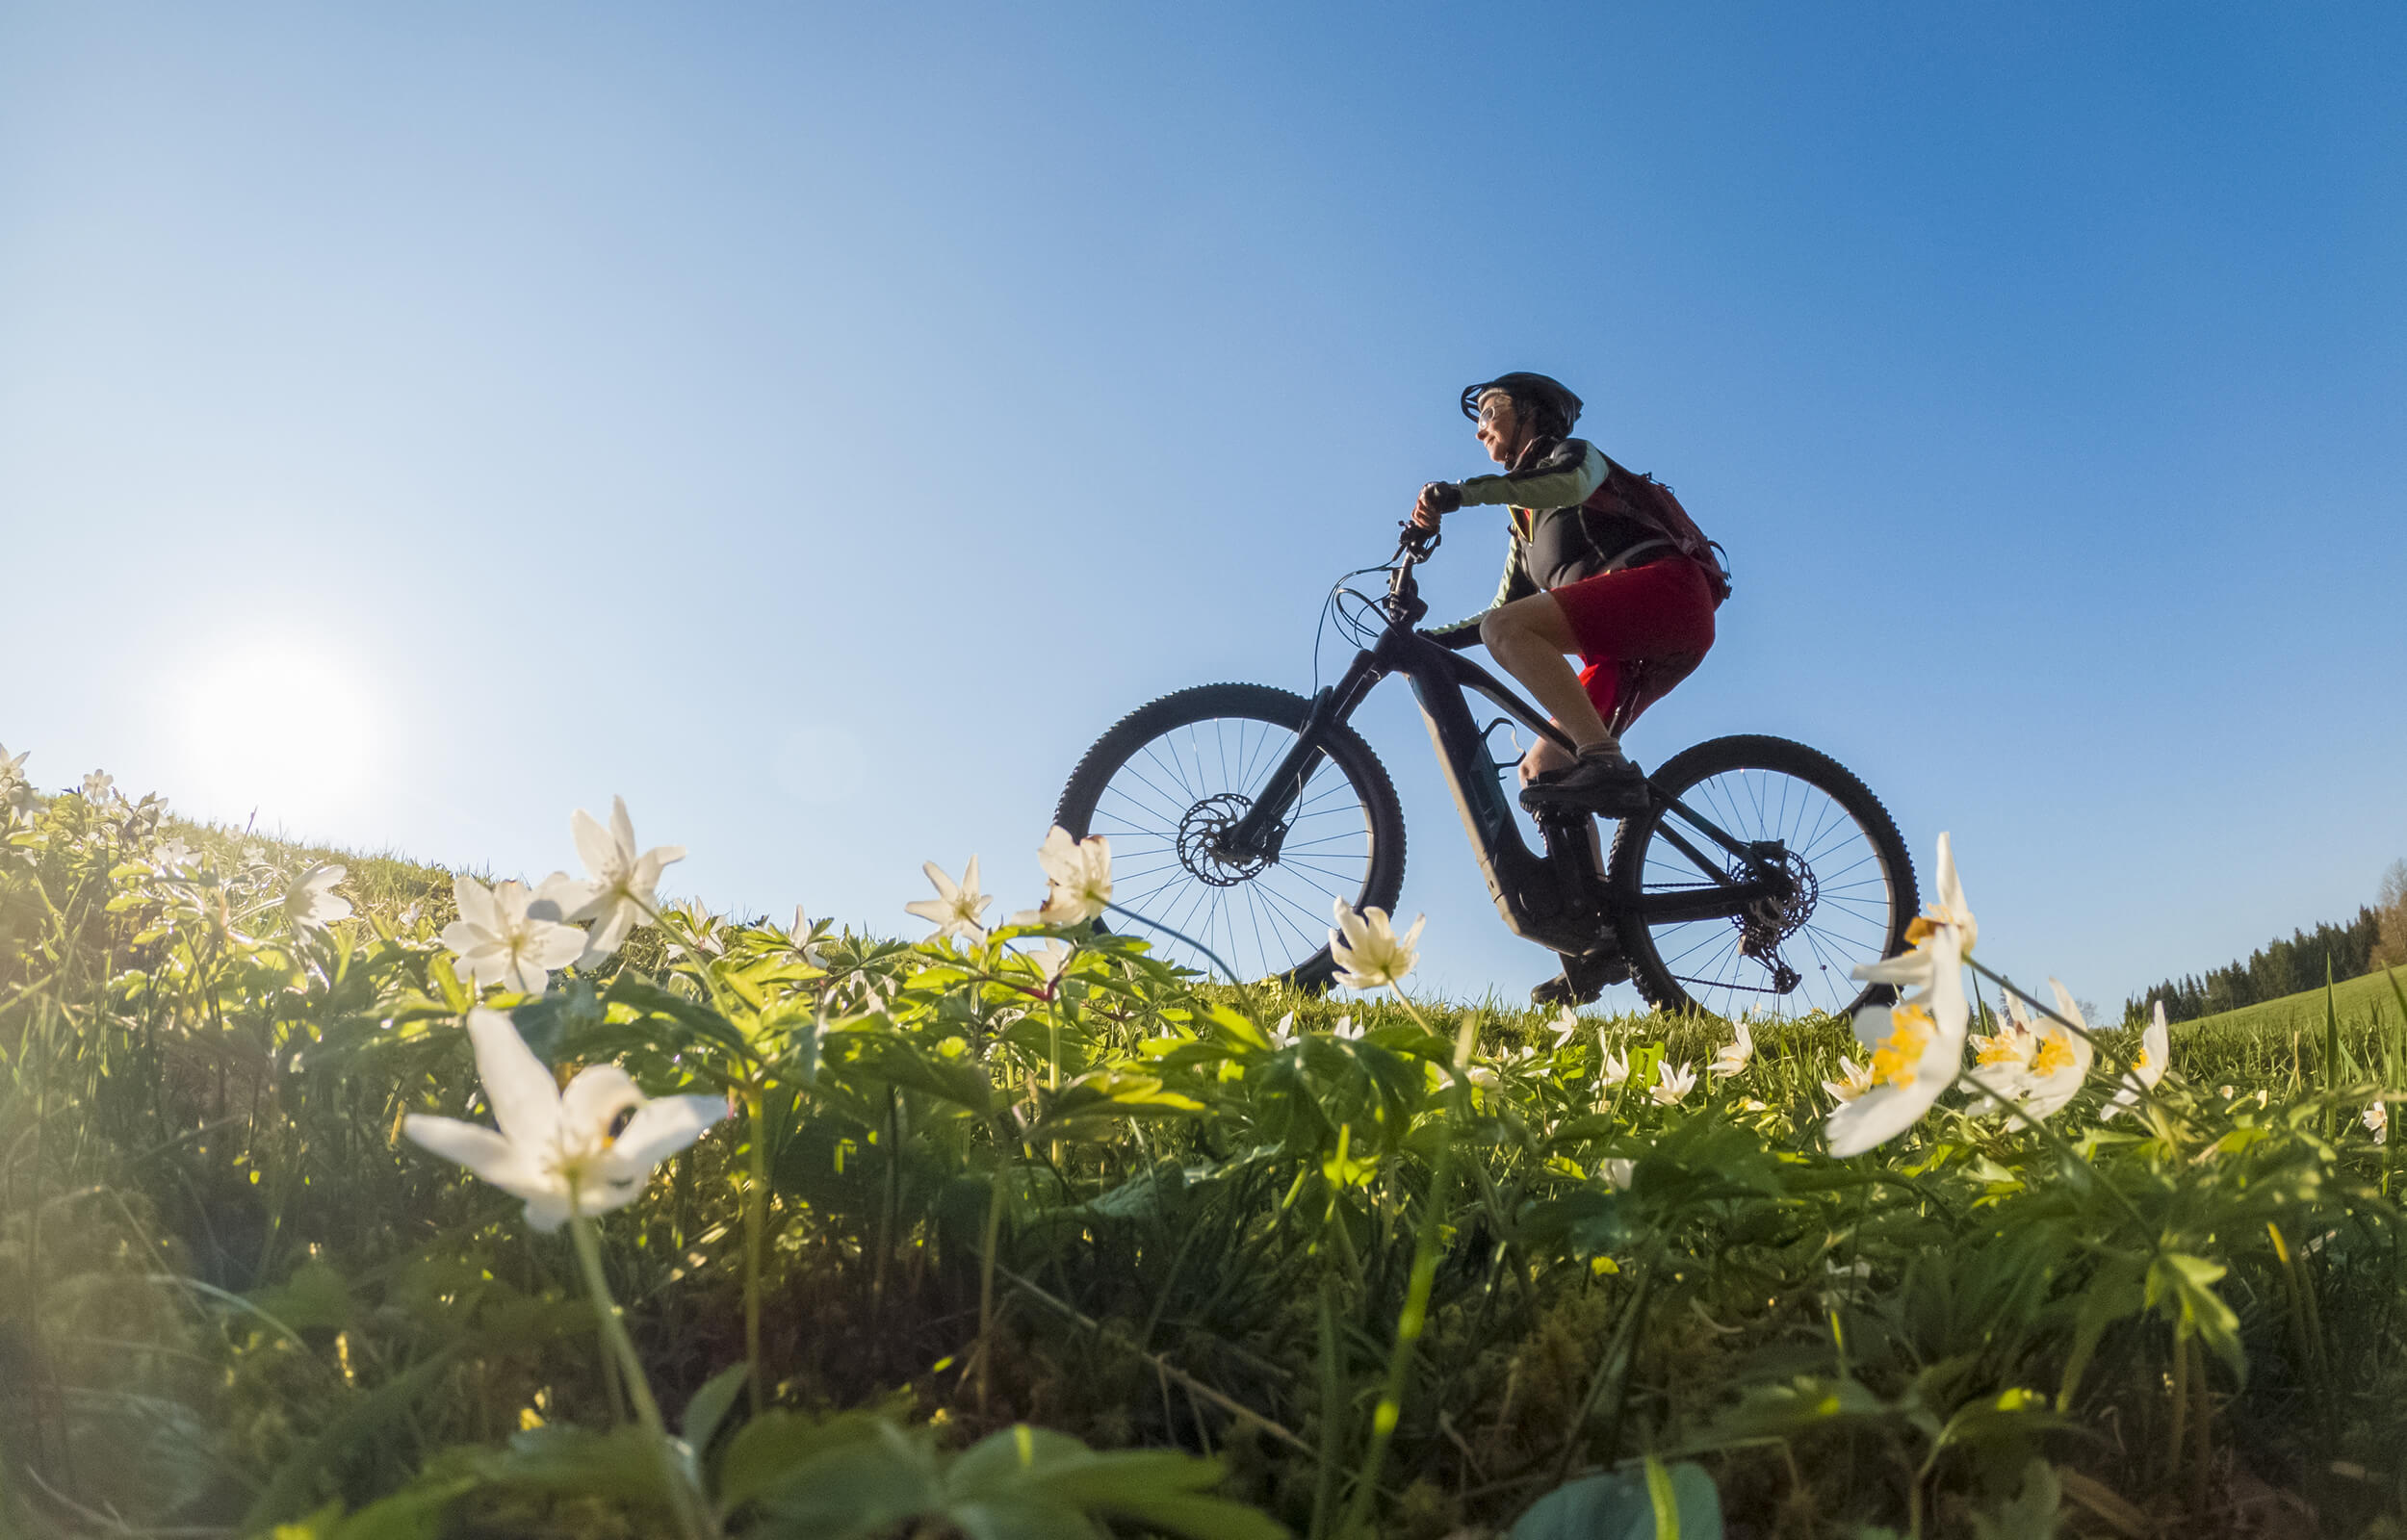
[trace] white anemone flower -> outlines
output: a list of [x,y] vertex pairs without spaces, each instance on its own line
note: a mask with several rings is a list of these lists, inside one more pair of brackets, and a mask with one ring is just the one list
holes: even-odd
[[528,1220],[537,1231],[555,1231],[572,1215],[594,1216],[621,1208],[639,1196],[655,1166],[689,1145],[729,1111],[724,1098],[694,1095],[647,1098],[621,1067],[600,1064],[582,1070],[562,1089],[523,1041],[506,1013],[479,1008],[470,1012],[466,1027],[475,1049],[479,1077],[500,1131],[442,1116],[411,1115],[402,1121],[405,1137],[525,1201]]
[[2169,1062],[2169,1032],[2162,1001],[2154,1002],[2153,1020],[2143,1032],[2140,1044],[2121,1088],[2101,1114],[2101,1120],[2110,1118],[2136,1102],[2141,1091],[2152,1088],[2161,1081]]
[[194,865],[197,860],[197,852],[179,836],[163,841],[154,847],[150,859],[153,868],[163,872],[174,872]]
[[1553,1025],[1555,1036],[1553,1049],[1558,1053],[1568,1047],[1585,1023],[1568,1006],[1559,1007],[1559,1014]]
[[1838,1079],[1822,1081],[1822,1088],[1839,1103],[1851,1102],[1872,1088],[1870,1062],[1859,1065],[1851,1057],[1843,1056],[1840,1062],[1840,1075]]
[[547,988],[551,969],[567,965],[587,949],[586,934],[566,920],[566,911],[582,896],[583,886],[556,872],[533,891],[515,881],[505,881],[490,889],[465,874],[455,879],[454,895],[460,917],[445,928],[440,938],[467,966],[478,988],[498,983],[522,993],[539,994]]
[[1681,1101],[1695,1086],[1696,1073],[1685,1062],[1676,1067],[1666,1061],[1658,1064],[1658,1083],[1648,1090],[1649,1097],[1660,1106],[1671,1106]]
[[1602,1084],[1608,1088],[1620,1085],[1629,1078],[1631,1068],[1628,1054],[1606,1050],[1602,1057]]
[[2361,1116],[2361,1120],[2370,1133],[2372,1142],[2378,1145],[2387,1143],[2387,1104],[2376,1102],[2368,1107]]
[[985,936],[979,917],[994,898],[979,891],[978,857],[969,859],[959,885],[933,862],[923,862],[923,871],[940,897],[904,905],[906,911],[926,920],[938,928],[930,938],[956,934],[974,942]]
[[1275,1049],[1282,1050],[1297,1045],[1298,1038],[1295,1028],[1295,1013],[1289,1012],[1281,1017],[1269,1035],[1270,1045]]
[[1358,1041],[1363,1038],[1365,1024],[1357,1022],[1349,1014],[1341,1014],[1333,1030],[1333,1037],[1343,1040]]
[[109,799],[114,789],[115,783],[112,776],[100,770],[94,770],[82,779],[81,791],[84,801],[96,803]]
[[1044,989],[1049,995],[1056,988],[1076,954],[1074,949],[1058,941],[1050,941],[1044,947],[1023,955],[1039,975]]
[[1070,925],[1096,918],[1104,912],[1113,895],[1108,840],[1099,834],[1077,839],[1058,824],[1049,831],[1037,855],[1048,881],[1048,896],[1041,908],[1013,915],[1010,924]]
[[607,830],[587,811],[579,808],[572,816],[572,834],[591,882],[569,919],[593,922],[582,961],[595,962],[614,952],[632,930],[658,911],[657,887],[664,867],[686,858],[684,846],[660,846],[638,853],[631,819],[622,797],[614,796],[612,819]]
[[1944,934],[1952,939],[1954,966],[1972,953],[1978,931],[1977,921],[1966,902],[1953,858],[1951,835],[1944,832],[1938,836],[1937,901],[1910,923],[1904,936],[1908,950],[1902,955],[1853,968],[1852,977],[1859,981],[1891,984],[1909,990],[1928,989],[1939,964],[1932,943]]
[[2046,1021],[2038,1027],[2039,1046],[2028,1068],[2023,1072],[2019,1098],[2026,1113],[2042,1120],[2066,1105],[2080,1091],[2092,1066],[2094,1052],[2084,1018],[2066,987],[2053,977],[2049,980],[2059,1016],[2078,1032],[2058,1021]]
[[2017,1097],[2043,1041],[2018,996],[2008,990],[2004,997],[2004,1022],[1994,1034],[1969,1036],[1974,1062],[1968,1076],[1974,1084],[1969,1113],[1975,1116],[2002,1116],[2006,1110],[2001,1096]]
[[1753,1045],[1749,1027],[1742,1020],[1735,1025],[1734,1040],[1719,1049],[1709,1067],[1712,1074],[1722,1077],[1734,1077],[1745,1072],[1752,1059]]
[[1361,991],[1399,984],[1416,964],[1416,941],[1427,917],[1419,915],[1402,937],[1395,933],[1388,912],[1374,906],[1356,913],[1343,899],[1333,900],[1333,913],[1339,928],[1330,932],[1330,947],[1337,967],[1337,983]]
[[1629,1191],[1634,1177],[1635,1161],[1627,1158],[1607,1158],[1598,1168],[1598,1174],[1614,1191]]
[[347,876],[343,865],[320,862],[296,876],[288,885],[281,905],[285,918],[296,931],[322,929],[352,914],[351,903],[328,890]]
[[815,926],[808,916],[804,905],[797,904],[794,909],[791,926],[787,930],[785,952],[806,966],[819,965],[818,943],[814,938]]
[[1954,1081],[1960,1069],[1969,1015],[1953,929],[1940,928],[1927,941],[1933,965],[1927,988],[1895,1007],[1869,1006],[1858,1012],[1852,1024],[1857,1038],[1871,1052],[1869,1086],[1860,1093],[1834,1110],[1825,1127],[1832,1155],[1844,1158],[1868,1150],[1898,1135],[1918,1120]]

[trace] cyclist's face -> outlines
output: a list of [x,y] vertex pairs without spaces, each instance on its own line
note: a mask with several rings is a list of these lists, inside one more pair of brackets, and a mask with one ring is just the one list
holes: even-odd
[[1524,435],[1513,402],[1509,397],[1499,391],[1487,393],[1480,400],[1477,436],[1491,459],[1500,464],[1510,465],[1522,448]]

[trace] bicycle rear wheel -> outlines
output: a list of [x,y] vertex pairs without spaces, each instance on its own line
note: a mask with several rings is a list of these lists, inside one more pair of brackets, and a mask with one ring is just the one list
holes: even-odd
[[[1860,780],[1819,751],[1774,736],[1740,735],[1712,740],[1677,754],[1648,778],[1659,792],[1676,799],[1743,845],[1778,844],[1779,860],[1796,886],[1795,895],[1776,911],[1703,919],[1643,920],[1646,897],[1693,893],[1746,875],[1746,865],[1661,803],[1647,814],[1623,821],[1616,834],[1608,879],[1636,982],[1648,1002],[1665,1011],[1701,1010],[1718,1015],[1843,1014],[1895,995],[1887,986],[1863,987],[1851,977],[1853,966],[1900,952],[1918,905],[1916,875],[1891,817]],[[1709,873],[1667,836],[1667,830],[1723,866]]]
[[[1335,971],[1326,941],[1334,901],[1391,910],[1401,889],[1405,845],[1401,807],[1388,777],[1368,745],[1348,727],[1334,727],[1297,798],[1276,856],[1233,863],[1213,855],[1213,836],[1250,809],[1305,724],[1311,705],[1290,691],[1229,682],[1179,691],[1137,709],[1107,732],[1075,767],[1057,808],[1054,821],[1074,835],[1102,834],[1112,846],[1116,904],[1156,925],[1182,933],[1215,953],[1243,979],[1284,977],[1307,988],[1325,988]],[[1202,971],[1218,972],[1197,945],[1114,915],[1109,924],[1147,937],[1159,956]]]

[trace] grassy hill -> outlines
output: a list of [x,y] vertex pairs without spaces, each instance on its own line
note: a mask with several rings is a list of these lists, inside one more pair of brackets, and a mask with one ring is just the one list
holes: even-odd
[[[2173,1025],[2172,1032],[2177,1041],[2195,1034],[2214,1036],[2246,1035],[2286,1040],[2292,1033],[2319,1032],[2324,1025],[2327,1007],[2324,988],[2318,987],[2287,996]],[[2342,982],[2333,988],[2331,1005],[2343,1025],[2380,1027],[2399,1021],[2399,1007],[2388,976],[2376,972]],[[2407,991],[2407,969],[2397,970],[2398,988]]]

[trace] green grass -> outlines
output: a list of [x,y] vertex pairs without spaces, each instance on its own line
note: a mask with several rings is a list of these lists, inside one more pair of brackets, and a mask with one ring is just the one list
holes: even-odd
[[[2324,1029],[2327,1006],[2325,988],[2319,986],[2287,996],[2174,1024],[2171,1031],[2176,1045],[2191,1034],[2212,1037],[2244,1035],[2285,1040],[2294,1034],[2318,1034]],[[2391,979],[2395,976],[2397,990],[2407,991],[2407,967],[2387,974],[2374,973],[2341,982],[2331,990],[2331,1004],[2343,1025],[2364,1024],[2378,1028],[2400,1020],[2398,999]]]
[[[650,1093],[732,1094],[740,1107],[599,1223],[604,1287],[625,1309],[631,1350],[607,1360],[567,1238],[531,1232],[517,1203],[401,1136],[409,1113],[489,1120],[462,1021],[472,1001],[436,936],[451,912],[449,872],[396,859],[284,846],[65,798],[0,833],[0,1535],[220,1534],[608,1537],[670,1532],[627,1384],[648,1383],[674,1423],[703,1417],[694,1461],[729,1536],[945,1534],[927,1494],[1055,1462],[1063,1494],[1113,1491],[1161,1533],[1417,1540],[1498,1531],[1581,1471],[1643,1497],[1649,1455],[1716,1489],[1733,1535],[2043,1533],[2006,1512],[2058,1507],[2070,1532],[2391,1534],[2407,1508],[2407,1225],[2390,1196],[2400,1160],[2359,1123],[2367,1099],[2407,1083],[2368,1001],[2328,1064],[2319,1006],[2296,1030],[2240,1020],[2182,1027],[2149,1116],[2101,1122],[2102,1074],[2038,1131],[1942,1104],[1868,1156],[1834,1160],[1822,1136],[1847,1023],[1757,1024],[1754,1064],[1667,1107],[1645,1093],[1659,1058],[1698,1067],[1730,1035],[1719,1021],[1594,1016],[1559,1043],[1548,1012],[1197,986],[1125,938],[1069,928],[1070,971],[1046,988],[1014,932],[967,944],[790,936],[679,911],[535,999],[487,994],[557,1072],[613,1063]],[[326,933],[295,933],[277,899],[293,870],[339,860],[357,912]],[[163,872],[155,845],[170,834],[226,856],[209,879]],[[2274,1532],[2243,1522],[2269,1490],[2321,1516]],[[1144,1451],[1138,1463],[1086,1468],[1087,1451]],[[1607,1049],[1636,1072],[1603,1085]]]

